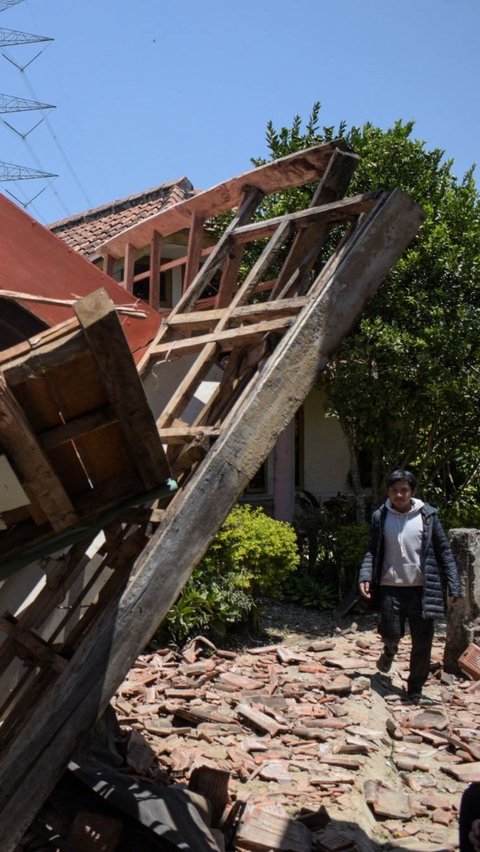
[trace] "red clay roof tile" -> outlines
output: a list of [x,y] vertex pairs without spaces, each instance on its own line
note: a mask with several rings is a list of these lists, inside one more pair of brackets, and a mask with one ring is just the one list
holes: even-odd
[[195,194],[195,190],[188,178],[183,177],[178,180],[170,181],[136,194],[103,205],[50,224],[49,229],[64,240],[71,248],[92,260],[97,256],[98,248],[107,240],[129,227]]

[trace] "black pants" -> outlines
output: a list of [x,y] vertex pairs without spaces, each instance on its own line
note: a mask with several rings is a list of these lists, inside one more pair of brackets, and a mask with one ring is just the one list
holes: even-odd
[[423,686],[429,675],[432,645],[434,633],[434,619],[424,617],[422,613],[422,587],[381,586],[380,591],[380,633],[384,641],[386,654],[393,656],[397,650],[400,639],[405,635],[405,625],[408,620],[412,644],[411,649],[409,674],[407,688],[410,694],[421,692]]
[[461,799],[459,819],[459,844],[460,852],[474,852],[474,848],[469,839],[469,835],[472,823],[475,819],[480,819],[480,783],[473,782],[464,792]]

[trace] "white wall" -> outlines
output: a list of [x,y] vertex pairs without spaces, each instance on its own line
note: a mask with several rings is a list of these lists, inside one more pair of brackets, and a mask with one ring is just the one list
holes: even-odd
[[325,417],[324,402],[324,396],[318,389],[313,389],[308,396],[304,404],[304,474],[303,487],[323,500],[341,493],[351,493],[351,488],[348,482],[350,463],[348,448],[344,436],[337,419],[331,416]]

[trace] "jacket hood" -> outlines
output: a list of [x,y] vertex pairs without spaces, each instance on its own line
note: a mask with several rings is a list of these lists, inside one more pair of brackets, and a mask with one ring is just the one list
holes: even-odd
[[423,501],[417,498],[412,498],[411,503],[411,508],[406,512],[400,512],[396,510],[389,499],[386,500],[385,505],[388,511],[389,511],[393,514],[405,517],[411,516],[418,513],[422,509],[424,505]]
[[[412,498],[413,503],[412,508],[409,512],[405,514],[409,515],[411,512],[415,512],[420,509],[425,516],[430,516],[434,514],[438,514],[437,508],[433,506],[428,503],[424,502],[418,498]],[[405,513],[399,513],[395,510],[391,504],[389,499],[387,499],[381,508],[390,511],[395,514],[403,514]]]

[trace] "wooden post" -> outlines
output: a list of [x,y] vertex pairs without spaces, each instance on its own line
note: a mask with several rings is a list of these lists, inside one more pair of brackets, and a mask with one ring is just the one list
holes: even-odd
[[162,235],[155,229],[153,233],[150,246],[150,265],[149,288],[149,304],[157,311],[160,306],[160,277],[161,253]]
[[113,271],[115,259],[110,253],[106,253],[103,258],[103,262],[102,264],[103,268],[103,272],[113,278]]
[[135,250],[132,244],[128,243],[126,246],[124,262],[124,274],[123,285],[126,289],[128,293],[133,294],[134,265],[135,261]]
[[189,236],[187,252],[187,259],[182,286],[183,293],[187,290],[200,268],[200,264],[202,248],[203,228],[205,220],[205,215],[201,212],[193,209],[190,215],[190,220]]
[[273,514],[275,519],[284,521],[293,522],[295,507],[295,419],[292,419],[280,435],[275,446],[274,455],[274,491]]

